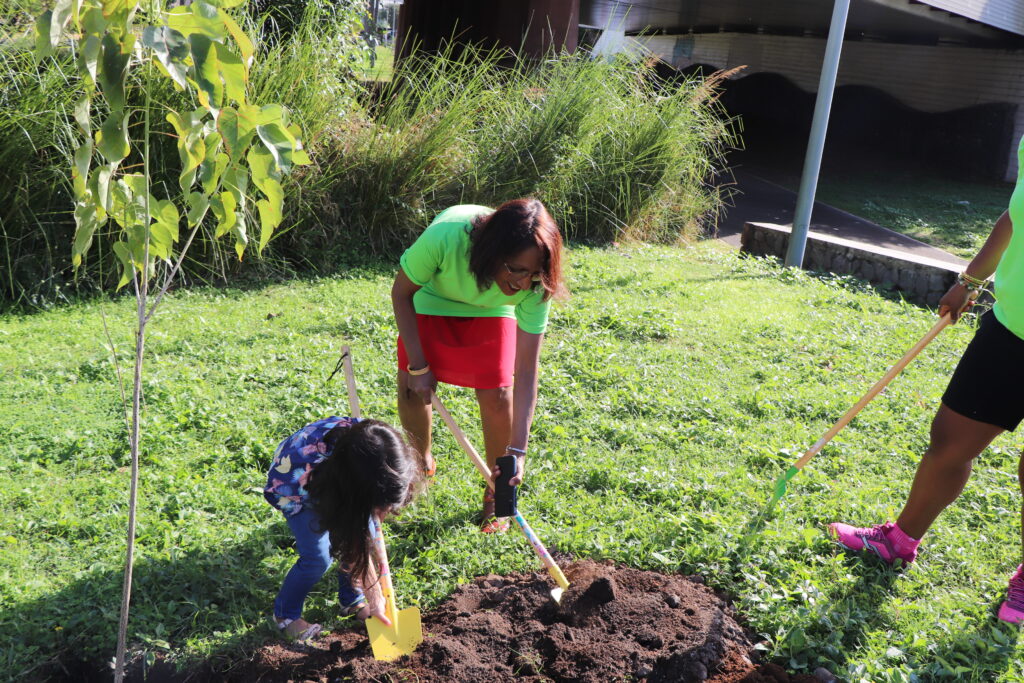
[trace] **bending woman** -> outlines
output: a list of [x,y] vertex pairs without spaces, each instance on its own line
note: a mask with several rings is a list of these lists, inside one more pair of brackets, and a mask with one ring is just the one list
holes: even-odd
[[[539,356],[552,298],[564,292],[561,273],[562,240],[559,229],[541,202],[535,199],[516,199],[494,210],[477,205],[459,205],[441,212],[403,256],[391,293],[398,330],[398,405],[401,422],[415,447],[423,454],[428,475],[433,475],[434,463],[431,453],[431,395],[438,381],[475,389],[480,409],[487,462],[496,477],[495,459],[504,454],[517,455],[518,471],[511,484],[521,484],[537,392]],[[494,500],[485,487],[481,523],[483,532],[505,531],[508,520],[494,520]]]
[[[974,459],[1001,433],[1014,430],[1024,417],[1024,139],[1021,145],[1021,173],[1008,210],[1000,217],[982,249],[940,301],[939,314],[951,313],[954,320],[970,305],[969,295],[981,287],[994,272],[997,301],[993,309],[982,317],[979,328],[956,368],[931,426],[930,444],[920,462],[907,500],[896,522],[861,528],[841,523],[830,524],[830,531],[840,544],[852,550],[874,553],[890,564],[914,562],[919,542],[939,514],[960,495],[970,475]],[[999,609],[998,618],[1011,624],[1024,622],[1024,564],[1020,564],[1010,580],[1007,597]],[[1019,465],[1020,483],[1024,488],[1024,458]]]

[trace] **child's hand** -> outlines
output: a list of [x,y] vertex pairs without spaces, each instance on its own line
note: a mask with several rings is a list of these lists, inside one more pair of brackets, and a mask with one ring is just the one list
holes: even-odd
[[357,616],[363,620],[373,617],[377,618],[386,626],[392,626],[392,623],[385,613],[384,605],[379,603],[372,607],[368,605],[363,607],[359,612]]

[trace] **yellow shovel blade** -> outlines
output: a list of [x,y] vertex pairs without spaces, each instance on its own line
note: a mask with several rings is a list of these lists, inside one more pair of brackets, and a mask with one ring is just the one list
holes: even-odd
[[375,617],[367,620],[366,624],[374,659],[382,661],[391,661],[412,653],[423,640],[420,612],[417,607],[409,607],[398,612],[394,625],[390,627],[386,626]]

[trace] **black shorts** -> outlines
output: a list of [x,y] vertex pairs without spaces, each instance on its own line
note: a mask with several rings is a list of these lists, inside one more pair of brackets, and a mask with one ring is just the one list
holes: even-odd
[[955,412],[968,418],[1013,431],[1024,418],[1024,339],[1018,337],[999,322],[990,310],[982,316],[978,330],[963,355],[942,398],[942,402]]

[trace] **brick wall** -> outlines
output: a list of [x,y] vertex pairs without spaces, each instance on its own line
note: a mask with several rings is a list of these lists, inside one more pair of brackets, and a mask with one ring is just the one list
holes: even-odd
[[[982,104],[1004,102],[1018,105],[1010,157],[1008,161],[1006,179],[1015,180],[1017,176],[1016,142],[1024,135],[1024,51],[997,50],[951,46],[928,46],[848,41],[844,44],[837,85],[864,85],[879,88],[912,108],[927,112],[941,112]],[[817,38],[728,33],[709,33],[684,36],[654,36],[642,40],[646,48],[678,69],[697,64],[708,64],[721,68],[743,65],[749,66],[739,77],[759,72],[778,73],[792,80],[805,91],[816,92],[824,53],[824,39]]]

